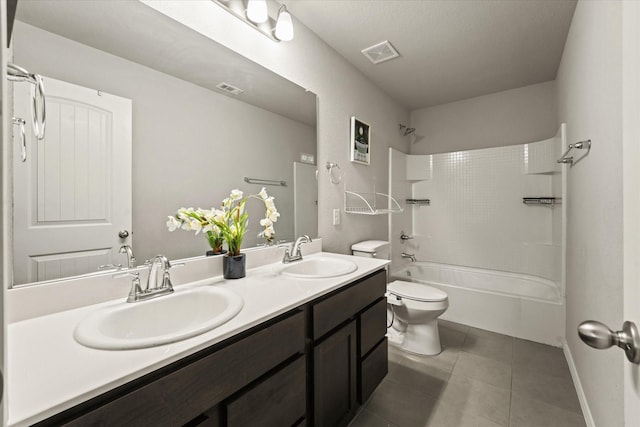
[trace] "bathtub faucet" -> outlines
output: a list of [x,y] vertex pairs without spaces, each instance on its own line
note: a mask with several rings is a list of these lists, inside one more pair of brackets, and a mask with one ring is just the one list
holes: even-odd
[[416,258],[414,254],[410,254],[406,253],[402,252],[404,253],[401,253],[401,257],[403,258],[407,258],[411,260],[412,262],[416,262]]

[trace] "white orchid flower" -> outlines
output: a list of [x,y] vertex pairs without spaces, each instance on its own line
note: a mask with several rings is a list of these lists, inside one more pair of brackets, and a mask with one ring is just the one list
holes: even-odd
[[264,200],[266,200],[268,198],[268,194],[267,194],[265,186],[264,188],[263,186],[260,192],[259,191],[259,196]]
[[172,232],[179,228],[182,224],[182,221],[180,221],[174,216],[169,216],[166,224],[169,231]]

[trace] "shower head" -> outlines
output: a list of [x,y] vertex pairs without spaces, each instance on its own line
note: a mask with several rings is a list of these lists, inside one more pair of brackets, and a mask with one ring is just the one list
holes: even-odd
[[399,123],[399,128],[402,133],[403,131],[403,136],[407,136],[412,134],[415,132],[415,128],[407,127],[406,125],[400,124]]

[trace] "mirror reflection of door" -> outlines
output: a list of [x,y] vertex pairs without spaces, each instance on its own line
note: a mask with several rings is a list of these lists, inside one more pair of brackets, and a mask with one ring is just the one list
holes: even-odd
[[13,160],[14,224],[14,284],[48,280],[94,272],[102,265],[123,263],[117,252],[122,244],[132,245],[131,234],[123,239],[117,235],[122,230],[131,231],[132,217],[131,198],[132,104],[131,100],[46,77],[44,81],[46,96],[46,132],[44,140],[37,141],[31,128],[30,85],[25,83],[14,83],[14,116],[27,120],[27,161],[21,162],[19,134],[15,131]]
[[316,165],[294,162],[294,215],[295,219],[294,224],[294,236],[298,237],[303,235],[316,236],[318,228],[317,201],[318,196],[316,174]]

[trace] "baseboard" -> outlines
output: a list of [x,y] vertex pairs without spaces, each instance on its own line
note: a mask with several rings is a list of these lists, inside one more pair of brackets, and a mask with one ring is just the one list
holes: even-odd
[[577,394],[583,414],[585,421],[587,427],[596,427],[595,423],[593,418],[583,389],[581,383],[571,352],[566,339],[561,339],[563,351],[569,367],[571,375]]

